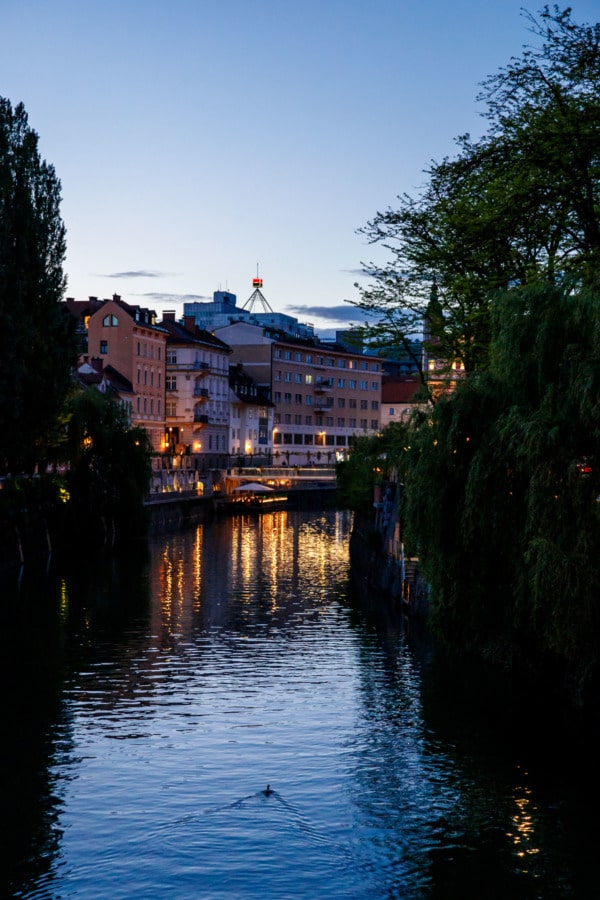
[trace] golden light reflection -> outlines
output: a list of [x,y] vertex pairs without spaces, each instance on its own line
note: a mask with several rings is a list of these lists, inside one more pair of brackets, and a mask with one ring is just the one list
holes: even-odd
[[532,791],[523,785],[516,788],[512,799],[515,807],[511,820],[512,826],[507,835],[512,842],[514,851],[519,858],[524,861],[540,853],[535,837],[535,819],[537,808],[532,798]]
[[67,585],[65,579],[63,578],[60,583],[59,608],[59,614],[60,620],[63,624],[67,621],[69,609],[69,598]]

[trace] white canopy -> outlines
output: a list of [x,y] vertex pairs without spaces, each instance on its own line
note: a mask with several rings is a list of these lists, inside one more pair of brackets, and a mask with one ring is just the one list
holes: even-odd
[[255,482],[245,484],[241,484],[237,487],[232,490],[235,492],[239,492],[246,491],[255,493],[262,492],[270,492],[274,489],[264,484]]

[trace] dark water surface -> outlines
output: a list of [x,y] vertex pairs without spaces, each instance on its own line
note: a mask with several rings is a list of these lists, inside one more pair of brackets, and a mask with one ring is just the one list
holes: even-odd
[[351,519],[348,513],[280,512],[201,525],[189,532],[153,538],[149,549],[124,561],[85,561],[37,577],[25,572],[20,585],[4,586],[2,597],[2,847],[0,897],[184,900],[191,898],[519,898],[600,897],[598,798],[595,756],[560,724],[515,715],[508,694],[480,673],[451,671],[436,656],[426,635],[373,598],[354,600],[348,584],[348,542]]

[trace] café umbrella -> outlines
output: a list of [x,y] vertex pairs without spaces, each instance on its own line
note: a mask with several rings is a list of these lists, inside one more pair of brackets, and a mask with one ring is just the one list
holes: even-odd
[[252,482],[245,484],[241,484],[237,487],[233,489],[233,492],[240,492],[245,491],[255,493],[259,493],[270,492],[274,489],[270,487],[257,482]]

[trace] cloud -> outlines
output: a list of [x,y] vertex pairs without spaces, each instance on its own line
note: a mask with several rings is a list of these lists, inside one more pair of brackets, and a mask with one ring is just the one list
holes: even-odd
[[165,277],[167,273],[164,273],[146,270],[133,270],[129,271],[119,272],[101,275],[100,277],[115,279],[151,278]]
[[364,321],[365,313],[348,304],[344,304],[333,306],[291,306],[287,308],[291,313],[299,317],[304,320],[310,320],[314,318],[346,324],[353,323],[360,324]]
[[345,274],[349,274],[355,277],[371,277],[371,271],[364,268],[358,268],[354,269],[345,269],[339,270]]
[[212,300],[212,296],[192,294],[178,294],[162,292],[148,292],[134,295],[136,296],[143,297],[156,302],[163,303],[194,302]]

